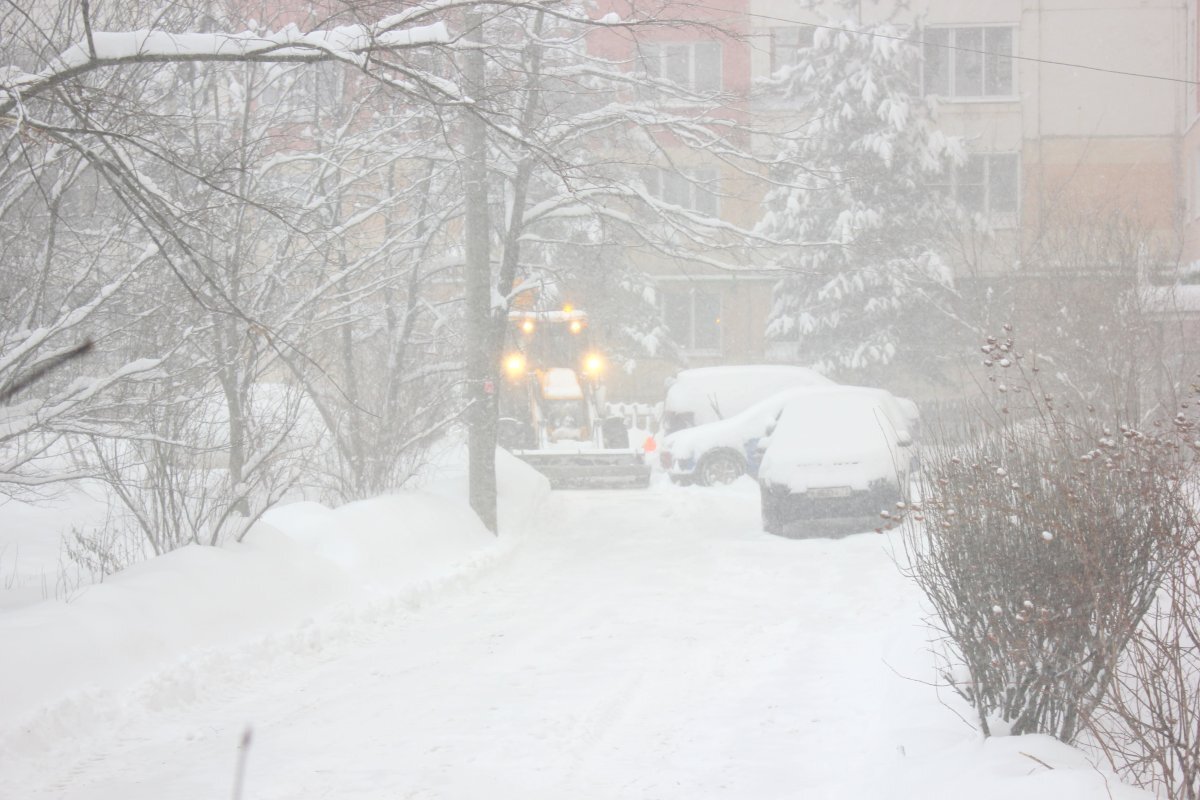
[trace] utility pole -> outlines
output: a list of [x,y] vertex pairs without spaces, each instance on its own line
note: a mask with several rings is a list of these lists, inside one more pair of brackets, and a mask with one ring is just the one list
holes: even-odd
[[490,531],[498,533],[495,463],[497,368],[492,362],[494,330],[492,300],[487,155],[487,134],[482,105],[486,84],[483,45],[485,41],[482,12],[474,8],[465,14],[466,39],[473,43],[464,56],[464,76],[466,88],[474,106],[464,107],[465,159],[463,178],[465,201],[465,273],[467,353],[466,358],[468,394],[468,480],[470,505]]

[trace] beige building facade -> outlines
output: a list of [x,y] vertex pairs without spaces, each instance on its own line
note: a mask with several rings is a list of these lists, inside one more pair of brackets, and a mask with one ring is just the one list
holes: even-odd
[[[1200,87],[1185,81],[1197,81],[1197,0],[928,0],[864,2],[851,6],[834,1],[810,10],[792,0],[720,0],[730,19],[746,19],[744,52],[726,43],[723,66],[726,86],[750,87],[792,61],[819,26],[889,21],[906,31],[916,25],[923,52],[921,87],[934,104],[937,125],[945,134],[962,137],[969,155],[945,188],[991,226],[976,262],[958,265],[960,279],[1034,276],[1064,260],[1079,273],[1090,267],[1055,253],[1039,252],[1054,227],[1121,223],[1140,233],[1160,255],[1164,268],[1183,259],[1200,259],[1200,127],[1196,123]],[[683,340],[688,366],[773,360],[764,332],[774,280],[768,273],[723,274],[707,268],[656,269],[665,319]],[[738,224],[752,224],[763,188],[725,183],[722,214]],[[748,98],[748,108],[784,119],[802,112],[781,104],[767,109]]]
[[[863,22],[892,21],[900,25],[917,25],[924,47],[923,90],[937,101],[937,122],[945,133],[962,137],[977,160],[959,177],[961,194],[991,218],[993,225],[1034,231],[1063,208],[1097,212],[1121,210],[1163,236],[1180,236],[1181,135],[1186,121],[1189,92],[1177,78],[1189,75],[1189,34],[1195,27],[1193,0],[986,0],[918,0],[899,12],[889,2],[860,3],[852,16]],[[758,49],[753,67],[760,75],[770,71],[774,47],[789,24],[832,24],[846,9],[834,2],[815,12],[801,12],[784,0],[753,0],[751,14],[765,24],[755,34],[769,46]]]

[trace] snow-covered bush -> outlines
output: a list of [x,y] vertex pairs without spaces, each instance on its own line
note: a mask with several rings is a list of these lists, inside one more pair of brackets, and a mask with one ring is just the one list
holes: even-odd
[[1124,653],[1165,579],[1195,543],[1196,519],[1188,479],[1196,455],[1195,432],[1188,420],[1143,430],[1101,419],[1094,409],[1059,402],[1040,387],[1037,367],[1028,363],[1011,338],[990,338],[983,349],[993,401],[981,411],[973,437],[932,437],[922,488],[921,525],[911,526],[907,541],[910,573],[933,605],[933,627],[945,636],[944,678],[974,706],[983,733],[1047,733],[1067,742],[1074,742],[1111,689]]

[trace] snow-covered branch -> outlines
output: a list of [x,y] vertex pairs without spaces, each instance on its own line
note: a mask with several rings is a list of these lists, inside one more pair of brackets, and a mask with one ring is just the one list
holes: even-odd
[[[405,27],[409,15],[396,15],[373,25],[352,25],[305,32],[290,24],[275,32],[246,31],[234,33],[175,33],[158,30],[107,32],[89,30],[87,38],[68,47],[36,73],[26,73],[14,66],[0,68],[0,117],[6,117],[26,103],[58,85],[102,68],[151,63],[242,62],[272,63],[336,60],[364,68],[374,51],[387,51],[450,44],[451,38],[444,21]],[[451,84],[442,81],[438,86],[447,93],[455,92]]]

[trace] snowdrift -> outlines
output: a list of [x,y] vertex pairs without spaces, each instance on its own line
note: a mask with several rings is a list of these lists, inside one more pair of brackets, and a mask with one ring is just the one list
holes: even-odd
[[284,505],[269,511],[241,543],[218,547],[192,546],[137,564],[82,592],[68,603],[47,601],[0,615],[0,743],[14,733],[29,744],[120,710],[122,694],[131,690],[160,696],[155,704],[201,692],[209,672],[253,668],[254,661],[321,647],[327,638],[352,635],[356,625],[416,604],[432,590],[469,577],[510,550],[550,490],[544,477],[501,451],[497,456],[503,537],[494,537],[467,506],[464,479],[448,479],[419,491],[404,492],[331,509],[313,501]]

